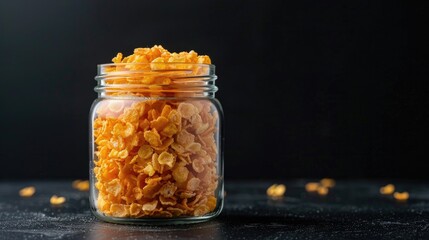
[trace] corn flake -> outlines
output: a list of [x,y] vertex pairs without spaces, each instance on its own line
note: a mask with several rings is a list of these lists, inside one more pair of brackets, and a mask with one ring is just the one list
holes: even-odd
[[330,178],[324,178],[320,180],[320,184],[325,187],[330,188],[334,187],[335,185],[336,184],[334,179]]
[[398,201],[405,201],[409,199],[409,193],[407,192],[395,192],[393,196],[394,196],[394,198]]
[[112,204],[110,207],[110,211],[114,217],[125,217],[129,215],[129,209],[125,206],[127,205],[121,204]]
[[305,187],[306,191],[309,192],[316,192],[320,185],[320,183],[316,182],[310,182],[306,184]]
[[53,205],[59,205],[63,204],[66,200],[66,198],[64,197],[59,196],[55,195],[53,195],[50,199],[50,203]]
[[179,144],[183,146],[186,146],[194,142],[195,138],[195,136],[187,131],[185,130],[184,130],[177,134],[177,135],[176,139]]
[[380,188],[380,193],[384,195],[389,195],[393,194],[395,190],[395,186],[392,184],[387,184],[387,185]]
[[160,139],[160,135],[158,133],[156,129],[152,129],[151,131],[145,131],[144,133],[144,137],[145,139],[151,146],[155,146],[156,147],[162,144]]
[[186,188],[191,191],[194,191],[198,189],[200,184],[201,180],[197,178],[191,178],[188,182]]
[[286,191],[286,186],[283,184],[273,184],[268,188],[266,192],[268,196],[274,198],[278,198],[283,197]]
[[132,216],[136,216],[140,213],[142,209],[142,205],[137,203],[132,203],[130,206],[130,215]]
[[139,148],[138,152],[138,156],[143,159],[147,159],[151,157],[153,153],[153,150],[151,146],[147,145],[143,145]]
[[328,194],[329,192],[329,188],[323,186],[319,186],[317,189],[317,192],[318,194],[323,196]]
[[196,114],[197,109],[192,104],[188,103],[180,103],[178,107],[178,111],[184,119],[189,119]]
[[192,168],[193,168],[195,172],[199,173],[203,172],[205,168],[204,167],[204,160],[200,158],[193,160],[192,164]]
[[158,157],[157,161],[162,165],[166,165],[170,167],[171,168],[173,167],[175,160],[175,156],[170,153],[163,151]]
[[165,197],[161,195],[159,198],[160,203],[165,206],[174,206],[178,203],[177,202],[174,198]]
[[73,188],[78,190],[81,191],[88,191],[89,189],[89,181],[87,180],[76,180],[72,182],[72,186]]
[[155,120],[151,121],[150,126],[152,128],[156,129],[158,132],[165,128],[166,126],[169,122],[169,121],[166,117],[162,116],[159,117]]
[[189,171],[186,167],[181,166],[177,166],[179,167],[174,168],[172,173],[173,177],[177,183],[182,183],[186,181],[188,177]]
[[119,179],[114,179],[107,183],[106,190],[106,191],[114,196],[118,196],[120,193],[122,189]]
[[36,191],[35,187],[31,186],[23,188],[19,191],[19,195],[22,197],[29,197],[33,196]]
[[155,200],[154,201],[147,203],[143,204],[142,209],[144,211],[154,211],[156,209],[158,202],[159,201]]

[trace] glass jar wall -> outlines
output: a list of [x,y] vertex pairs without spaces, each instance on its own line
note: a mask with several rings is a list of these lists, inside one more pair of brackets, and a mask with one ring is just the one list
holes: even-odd
[[102,220],[123,223],[180,223],[204,221],[216,216],[220,213],[223,205],[222,112],[220,103],[213,97],[216,92],[214,66],[209,64],[164,64],[109,64],[99,65],[96,90],[99,96],[92,106],[90,117],[90,177],[91,185],[90,200],[93,213]]

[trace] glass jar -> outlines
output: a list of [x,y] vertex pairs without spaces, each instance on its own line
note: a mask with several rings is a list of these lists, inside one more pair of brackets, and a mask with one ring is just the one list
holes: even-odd
[[119,63],[98,65],[97,86],[98,97],[93,103],[90,114],[90,200],[92,212],[99,218],[105,221],[119,223],[176,223],[199,222],[208,220],[220,214],[223,206],[223,168],[222,123],[223,114],[220,103],[215,99],[216,85],[215,66],[210,64],[160,63]]

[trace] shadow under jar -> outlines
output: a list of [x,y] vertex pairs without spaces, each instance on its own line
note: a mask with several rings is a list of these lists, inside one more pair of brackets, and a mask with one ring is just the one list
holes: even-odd
[[98,64],[97,87],[98,97],[93,103],[90,114],[90,200],[92,212],[99,218],[108,222],[136,224],[154,223],[163,224],[201,222],[219,215],[223,206],[223,185],[222,110],[220,104],[214,95],[217,90],[215,83],[216,78],[214,65],[206,64],[165,63]]

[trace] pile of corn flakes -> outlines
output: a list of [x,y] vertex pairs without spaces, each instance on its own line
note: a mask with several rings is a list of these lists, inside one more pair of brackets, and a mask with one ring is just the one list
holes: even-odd
[[123,57],[123,53],[119,53],[112,60],[114,64],[106,65],[101,68],[101,75],[106,78],[102,79],[107,86],[104,90],[106,95],[120,95],[154,97],[173,97],[201,95],[207,86],[207,82],[211,67],[211,61],[209,57],[205,55],[198,55],[195,51],[175,53],[171,53],[158,44],[151,48],[136,48],[131,56]]
[[[93,132],[96,149],[94,162],[95,186],[98,191],[98,195],[96,204],[98,211],[108,216],[137,218],[150,217],[201,216],[214,211],[217,205],[218,171],[217,165],[218,153],[217,135],[218,131],[218,116],[216,110],[212,109],[212,103],[208,100],[150,98],[152,99],[105,99],[97,104],[95,118],[93,122]],[[159,45],[152,48],[138,48],[134,50],[134,54],[123,59],[120,53],[112,60],[116,63],[129,63],[140,62],[147,63],[172,62],[210,63],[210,59],[206,56],[199,56],[194,52],[176,54],[170,53]],[[143,82],[145,76],[138,79]]]

